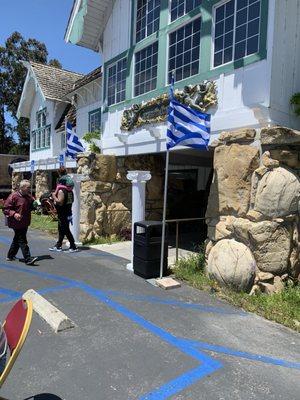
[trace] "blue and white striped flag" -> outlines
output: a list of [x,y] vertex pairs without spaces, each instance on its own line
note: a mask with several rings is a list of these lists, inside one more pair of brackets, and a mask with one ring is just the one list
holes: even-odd
[[173,79],[170,90],[170,102],[168,114],[167,144],[167,150],[177,145],[186,146],[196,148],[207,148],[210,136],[210,114],[202,113],[184,105],[175,99],[173,93]]
[[67,145],[66,156],[68,157],[75,158],[77,153],[82,152],[86,151],[85,150],[82,144],[79,139],[75,134],[73,131],[73,127],[71,123],[67,121],[66,125],[67,141]]

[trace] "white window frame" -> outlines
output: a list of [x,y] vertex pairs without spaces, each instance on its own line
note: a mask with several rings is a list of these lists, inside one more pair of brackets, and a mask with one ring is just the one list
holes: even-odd
[[132,98],[137,98],[153,91],[157,89],[157,80],[156,83],[156,87],[153,89],[149,91],[142,93],[144,94],[135,95],[135,80],[136,70],[135,72],[136,66],[136,53],[137,53],[145,49],[150,46],[152,46],[156,41],[158,45],[158,50],[157,55],[158,59],[157,64],[157,74],[156,79],[158,78],[158,74],[159,58],[159,42],[158,38],[153,38],[153,40],[152,40],[146,45],[142,47],[137,49],[134,54],[133,61],[133,70],[132,89]]
[[[106,98],[107,106],[110,107],[121,103],[126,100],[126,86],[127,80],[125,76],[125,95],[124,100],[119,101],[121,102],[116,102],[109,105],[108,102],[108,91],[109,73],[109,69],[113,67],[115,64],[117,67],[118,62],[123,61],[121,60],[126,59],[126,74],[128,70],[128,59],[127,54],[126,56],[119,59],[117,61],[112,63],[107,66],[107,74],[106,91]],[[115,99],[116,97],[116,92],[115,94]]]
[[[134,40],[134,44],[136,44],[140,43],[144,40],[152,35],[154,35],[157,31],[150,33],[152,34],[146,35],[144,38],[140,39],[137,43],[136,37],[137,39],[137,34],[136,30],[137,26],[137,6],[138,0],[135,0],[134,7],[134,36],[133,34]],[[162,0],[160,0],[160,11],[161,13],[161,6]],[[159,15],[159,25],[158,30],[159,30],[160,24],[160,14]],[[147,23],[146,25],[146,34],[147,32]]]
[[[175,22],[179,20],[186,15],[187,15],[186,10],[184,14],[178,17],[174,20],[172,22],[171,17],[171,4],[172,0],[169,0],[168,3],[168,23],[170,24]],[[201,6],[204,0],[202,0],[200,6],[196,6],[193,10],[189,11],[190,12]]]
[[[93,110],[89,112],[89,132],[99,132],[100,134],[101,128],[101,108],[100,108]],[[100,121],[99,128],[98,130],[92,130],[91,127],[91,117],[95,115],[95,114],[99,114],[100,118],[99,117]]]
[[[202,38],[201,33],[203,24],[202,19],[202,13],[199,13],[187,21],[183,21],[183,22],[172,29],[168,31],[166,43],[167,44],[166,49],[166,60],[165,81],[165,86],[169,86],[171,84],[168,82],[169,64],[169,56],[170,38],[170,34],[171,34],[181,28],[199,18],[201,19],[200,41],[199,48],[199,54],[200,56],[201,48],[201,40]],[[175,83],[180,82],[193,77],[200,73],[201,73],[200,66],[201,68],[200,61],[200,57],[199,60],[199,64],[198,73],[194,75],[189,76],[191,77],[183,78],[182,80],[178,81],[175,80]]]
[[215,45],[215,36],[216,16],[216,12],[217,8],[225,4],[231,0],[223,0],[213,6],[212,14],[213,16],[212,20],[211,43],[211,70],[217,69],[224,66],[228,65],[233,62],[248,58],[260,52],[261,25],[262,0],[260,0],[260,9],[258,37],[258,48],[257,52],[247,55],[237,60],[234,59],[235,55],[236,33],[236,24],[237,4],[237,0],[235,0],[234,17],[233,39],[233,43],[232,60],[226,63],[222,64],[219,65],[215,67],[214,65]]

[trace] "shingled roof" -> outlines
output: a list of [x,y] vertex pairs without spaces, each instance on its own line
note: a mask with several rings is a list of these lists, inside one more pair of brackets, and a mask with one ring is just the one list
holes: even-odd
[[45,97],[50,99],[57,100],[63,100],[65,95],[66,94],[72,91],[75,82],[84,78],[84,75],[55,67],[34,62],[30,62],[30,64],[38,82]]
[[102,76],[102,67],[100,66],[84,76],[84,77],[80,79],[76,82],[75,83],[73,87],[73,90],[75,90]]

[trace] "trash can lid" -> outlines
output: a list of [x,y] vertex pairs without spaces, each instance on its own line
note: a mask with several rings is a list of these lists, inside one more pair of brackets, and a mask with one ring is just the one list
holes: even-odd
[[162,221],[138,221],[137,223],[136,221],[134,225],[146,227],[155,226],[160,226],[162,225]]

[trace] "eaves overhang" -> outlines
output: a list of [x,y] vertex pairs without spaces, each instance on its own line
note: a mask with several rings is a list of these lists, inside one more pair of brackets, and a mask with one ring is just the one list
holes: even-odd
[[65,41],[83,47],[88,48],[96,52],[101,52],[101,40],[105,26],[112,11],[115,0],[74,0],[73,7],[69,19],[65,35]]

